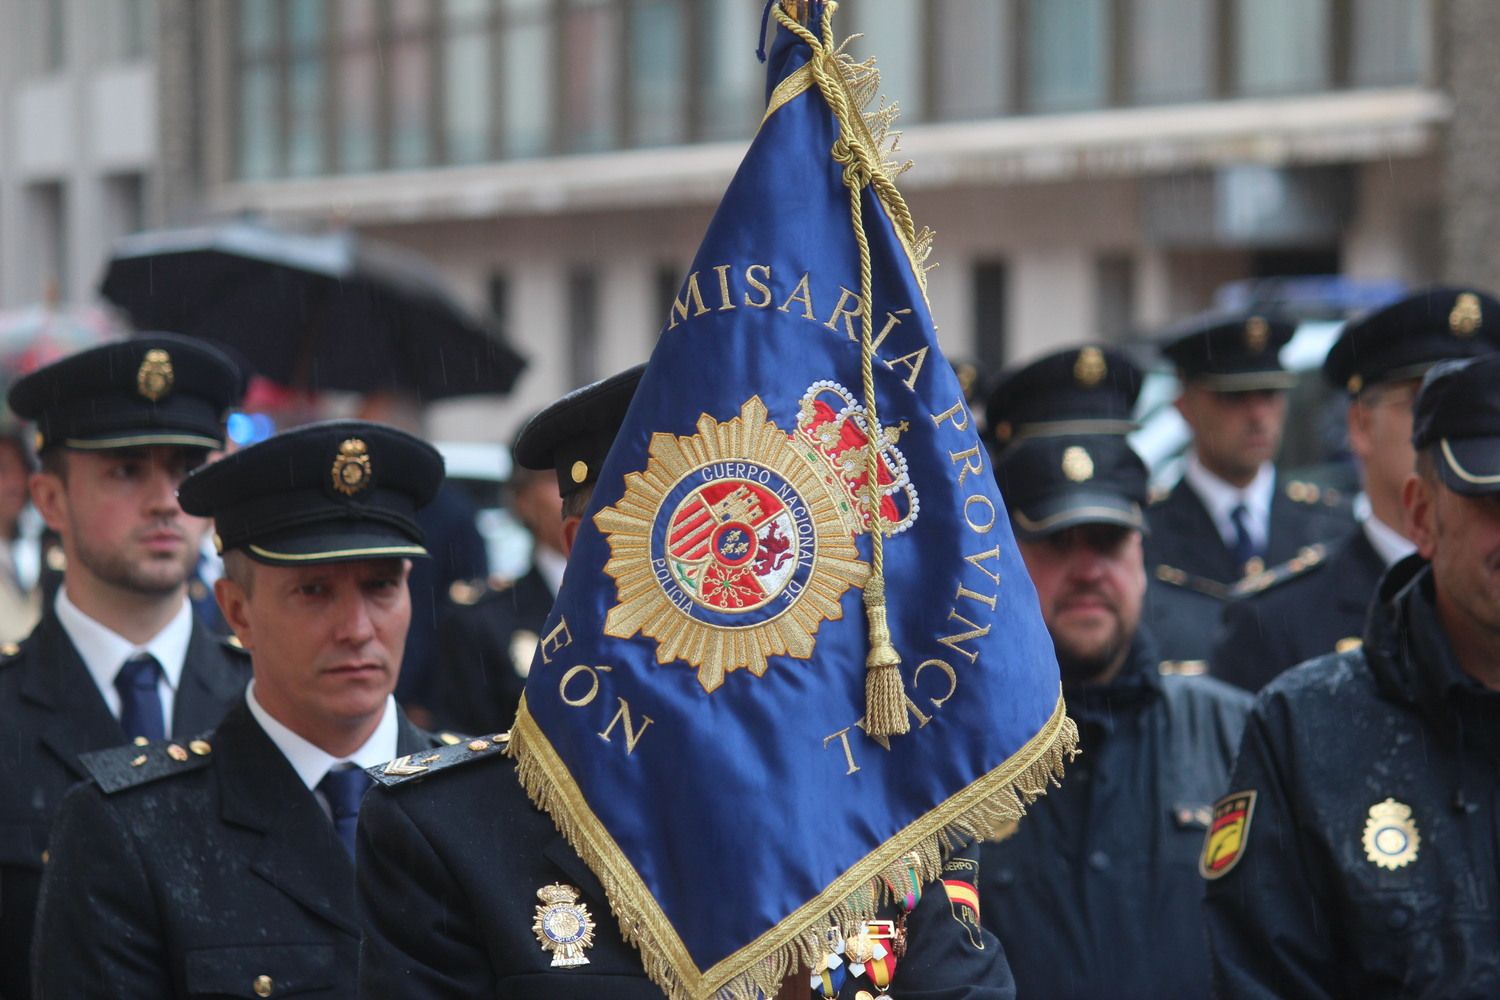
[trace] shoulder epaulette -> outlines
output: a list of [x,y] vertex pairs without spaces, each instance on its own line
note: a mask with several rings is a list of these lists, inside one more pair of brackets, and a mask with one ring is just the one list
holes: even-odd
[[1327,554],[1326,545],[1319,543],[1304,547],[1290,560],[1249,575],[1236,583],[1231,589],[1230,596],[1237,599],[1252,594],[1257,594],[1300,576],[1323,564]]
[[498,576],[455,581],[449,586],[448,597],[450,602],[459,606],[473,606],[491,594],[504,592],[514,586],[514,579]]
[[390,788],[416,778],[422,778],[462,763],[504,754],[508,748],[509,736],[507,732],[446,745],[399,757],[383,764],[366,769],[366,773],[377,783]]
[[1198,659],[1194,660],[1174,660],[1162,661],[1158,668],[1159,674],[1163,676],[1201,676],[1207,673],[1207,663],[1203,660]]
[[198,770],[210,763],[212,745],[200,736],[189,740],[164,740],[149,742],[138,741],[127,745],[81,754],[79,760],[104,793],[109,794],[171,776]]
[[1290,480],[1285,486],[1283,491],[1288,498],[1294,502],[1303,504],[1337,508],[1345,505],[1345,500],[1341,491],[1333,487],[1321,487],[1316,483],[1300,480]]
[[445,746],[453,746],[461,743],[466,742],[466,738],[456,733],[449,731],[441,731],[435,734],[438,740]]
[[1172,586],[1192,590],[1222,600],[1226,599],[1230,596],[1231,585],[1191,574],[1178,568],[1165,564],[1154,567],[1153,574],[1157,580]]

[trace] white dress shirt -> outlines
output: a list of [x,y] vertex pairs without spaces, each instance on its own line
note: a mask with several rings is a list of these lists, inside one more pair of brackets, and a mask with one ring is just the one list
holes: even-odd
[[245,700],[253,717],[291,765],[301,782],[314,794],[325,813],[331,817],[331,808],[317,786],[330,770],[341,764],[350,763],[363,769],[385,763],[397,757],[398,729],[397,709],[393,696],[388,695],[380,721],[366,742],[353,753],[344,757],[334,757],[294,732],[267,712],[255,697],[255,684],[253,680],[246,688]]
[[567,560],[565,556],[545,546],[539,544],[534,547],[532,558],[533,564],[553,594],[557,595],[560,591]]
[[1242,503],[1246,510],[1245,527],[1256,550],[1265,552],[1269,535],[1270,510],[1275,488],[1275,469],[1271,463],[1264,463],[1251,483],[1241,489],[1228,484],[1205,468],[1194,453],[1189,453],[1183,477],[1204,505],[1227,547],[1233,551],[1237,534],[1231,512]]
[[1368,540],[1387,568],[1416,550],[1415,544],[1372,514],[1361,521],[1361,526]]
[[180,683],[193,625],[191,605],[184,599],[178,612],[164,628],[144,645],[137,645],[85,614],[70,600],[65,582],[58,590],[54,603],[57,618],[76,649],[111,713],[117,720],[121,713],[121,698],[115,686],[116,676],[126,661],[137,654],[150,653],[160,665],[157,689],[161,699],[166,733],[171,734],[176,691]]

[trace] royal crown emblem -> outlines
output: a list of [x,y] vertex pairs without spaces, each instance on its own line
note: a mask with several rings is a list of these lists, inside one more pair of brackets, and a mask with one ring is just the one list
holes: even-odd
[[1062,470],[1067,478],[1074,483],[1084,483],[1093,477],[1095,469],[1094,462],[1086,449],[1081,446],[1070,446],[1064,452],[1061,463]]
[[[869,515],[866,485],[868,478],[868,424],[864,408],[845,387],[830,381],[815,382],[800,399],[796,439],[804,448],[803,457],[822,466],[824,483],[842,494],[840,509],[845,515],[851,532],[859,535],[869,531]],[[904,422],[882,429],[877,467],[882,530],[889,537],[906,531],[915,522],[919,509],[918,496],[909,476],[906,458],[896,445],[908,426]]]
[[1482,325],[1482,312],[1479,298],[1473,293],[1466,292],[1458,295],[1454,306],[1449,315],[1449,326],[1453,333],[1460,337],[1471,337]]
[[150,349],[146,353],[138,369],[136,381],[137,390],[140,395],[151,402],[157,402],[171,391],[175,378],[173,366],[168,352],[161,349]]
[[656,659],[661,665],[680,660],[697,669],[698,682],[708,692],[718,689],[728,672],[747,667],[756,677],[765,673],[770,655],[809,659],[821,622],[842,618],[841,599],[850,586],[862,586],[870,569],[859,558],[853,535],[859,519],[845,482],[835,476],[812,446],[776,427],[758,396],[746,401],[737,417],[722,423],[705,414],[699,418],[696,434],[680,437],[663,433],[652,435],[646,469],[626,476],[624,496],[594,516],[612,551],[604,571],[615,580],[619,601],[606,614],[604,633],[620,639],[640,634],[657,641]]
[[593,943],[594,922],[586,904],[579,902],[580,892],[571,886],[555,883],[536,890],[540,902],[535,909],[533,930],[542,949],[553,954],[551,966],[566,968],[590,964],[585,952]]
[[331,470],[333,487],[343,494],[351,496],[367,487],[372,476],[372,464],[364,442],[356,437],[342,441]]

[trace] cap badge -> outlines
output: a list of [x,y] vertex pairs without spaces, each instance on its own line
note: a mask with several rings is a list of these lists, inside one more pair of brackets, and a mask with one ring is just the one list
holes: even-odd
[[574,967],[589,964],[585,950],[593,945],[594,924],[586,904],[577,901],[580,893],[575,887],[554,883],[536,891],[541,903],[535,907],[533,930],[543,950],[553,954],[551,967]]
[[1472,293],[1465,292],[1458,295],[1454,306],[1449,316],[1449,327],[1455,335],[1461,337],[1470,337],[1480,328],[1482,321],[1482,312],[1478,297]]
[[1064,474],[1071,482],[1080,483],[1087,481],[1093,477],[1095,469],[1094,462],[1085,448],[1075,445],[1067,448],[1062,457],[1061,467]]
[[1362,838],[1367,858],[1372,863],[1393,872],[1417,859],[1420,838],[1410,807],[1391,798],[1370,807]]
[[171,391],[175,376],[169,353],[161,349],[151,349],[146,352],[137,373],[136,383],[139,394],[151,402],[159,401]]
[[1082,386],[1091,388],[1099,383],[1108,372],[1107,366],[1103,353],[1096,347],[1087,347],[1080,351],[1076,360],[1073,371],[1076,381]]
[[372,465],[364,442],[356,437],[342,442],[332,467],[332,479],[334,488],[343,494],[351,496],[368,486],[372,473]]
[[1255,316],[1248,320],[1245,327],[1245,344],[1251,353],[1260,353],[1264,351],[1269,341],[1269,325],[1263,317]]

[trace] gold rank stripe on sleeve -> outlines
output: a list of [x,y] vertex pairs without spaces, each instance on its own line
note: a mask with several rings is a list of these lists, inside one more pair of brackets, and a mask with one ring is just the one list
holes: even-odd
[[1256,790],[1231,793],[1218,801],[1213,808],[1213,817],[1206,835],[1199,866],[1200,876],[1211,880],[1220,878],[1233,869],[1244,855],[1257,796]]

